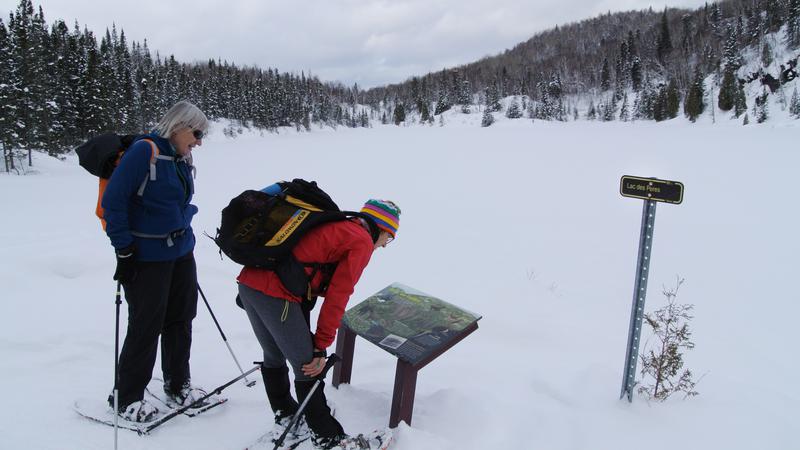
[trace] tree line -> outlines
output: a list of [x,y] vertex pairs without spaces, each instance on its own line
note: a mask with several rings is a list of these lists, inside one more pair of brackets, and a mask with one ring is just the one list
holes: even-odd
[[347,88],[338,83],[324,83],[314,76],[279,72],[273,68],[238,67],[232,63],[210,59],[203,63],[183,63],[170,56],[153,55],[146,42],[128,44],[124,31],[117,31],[114,26],[99,37],[76,22],[71,29],[60,19],[48,26],[41,6],[35,11],[30,0],[21,0],[16,10],[9,14],[7,23],[0,18],[0,144],[6,149],[42,149],[54,154],[66,152],[93,135],[104,132],[139,133],[150,128],[170,106],[179,100],[186,99],[198,105],[210,119],[227,118],[248,126],[271,130],[285,126],[309,128],[312,122],[333,126],[369,126],[369,117],[353,103],[357,87]]
[[[774,75],[761,70],[742,79],[737,73],[743,63],[741,53],[748,46],[760,48],[763,68],[771,65],[772,53],[767,35],[783,30],[788,48],[800,48],[800,0],[729,0],[708,4],[696,10],[672,9],[612,13],[545,31],[503,53],[473,63],[412,78],[403,83],[360,91],[358,86],[347,87],[302,74],[282,73],[273,68],[238,67],[233,63],[211,59],[202,63],[181,63],[171,56],[153,55],[146,42],[128,44],[125,34],[113,26],[98,39],[93,32],[76,24],[71,28],[60,19],[48,26],[41,7],[35,12],[31,0],[22,0],[5,22],[0,17],[0,144],[6,154],[15,149],[42,149],[54,154],[65,153],[89,137],[102,132],[136,133],[149,129],[167,108],[182,98],[195,103],[212,119],[226,118],[243,125],[271,130],[285,126],[307,129],[314,123],[331,126],[368,127],[372,118],[401,124],[412,113],[425,124],[455,106],[465,113],[479,104],[491,113],[504,109],[499,100],[514,95],[507,116],[547,120],[594,119],[599,120],[632,119],[665,120],[683,113],[694,121],[713,100],[721,110],[733,110],[737,116],[749,109],[742,91],[744,83],[761,82],[772,91],[795,76],[796,58]],[[703,81],[713,74],[719,88],[718,97],[710,99]],[[753,107],[766,107],[767,88]]]
[[[402,83],[371,89],[362,94],[363,102],[394,117],[399,107],[403,116],[415,111],[423,121],[432,121],[432,116],[456,106],[467,111],[470,105],[481,104],[492,110],[499,110],[498,99],[515,95],[532,119],[567,120],[579,117],[598,120],[631,119],[665,120],[683,113],[693,121],[714,100],[722,110],[734,109],[737,116],[747,110],[742,87],[747,83],[760,82],[768,86],[770,92],[796,76],[796,57],[786,63],[779,73],[770,74],[763,71],[754,77],[736,77],[737,70],[742,66],[742,51],[749,46],[761,49],[763,67],[770,66],[772,51],[767,35],[785,30],[781,35],[790,49],[800,48],[800,0],[729,0],[708,4],[696,10],[666,8],[662,11],[645,10],[608,14],[542,32],[509,50],[473,63],[412,78]],[[720,98],[709,99],[703,81],[713,74]]]

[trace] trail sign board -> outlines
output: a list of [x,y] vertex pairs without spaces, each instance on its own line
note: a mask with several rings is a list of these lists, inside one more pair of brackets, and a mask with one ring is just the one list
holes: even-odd
[[683,197],[684,187],[682,183],[675,181],[663,180],[652,178],[646,178],[630,176],[622,176],[620,183],[620,192],[622,196],[669,203],[676,204],[682,203]]
[[676,204],[680,204],[683,199],[683,184],[676,181],[661,180],[653,178],[622,176],[620,184],[620,192],[623,196],[644,199],[640,234],[638,255],[628,339],[620,398],[627,396],[628,402],[632,401],[643,319],[648,278],[650,269],[655,221],[656,206],[658,201]]
[[440,356],[477,329],[481,316],[401,284],[394,283],[347,311],[344,316],[337,338],[336,353],[342,357],[342,361],[334,367],[333,386],[337,387],[342,383],[350,383],[352,371],[355,340],[356,336],[360,336],[397,357],[395,384],[389,426],[395,428],[401,420],[411,425],[417,375],[419,370]]

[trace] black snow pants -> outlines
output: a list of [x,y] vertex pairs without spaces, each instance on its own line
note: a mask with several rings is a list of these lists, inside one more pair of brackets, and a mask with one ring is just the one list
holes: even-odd
[[196,266],[192,252],[173,261],[137,262],[137,275],[133,282],[123,285],[128,306],[128,323],[126,335],[119,359],[119,408],[143,399],[145,389],[151,379],[157,353],[159,334],[161,338],[161,358],[163,378],[173,391],[178,391],[182,385],[190,379],[189,361],[192,336],[192,321],[196,314],[198,296]]

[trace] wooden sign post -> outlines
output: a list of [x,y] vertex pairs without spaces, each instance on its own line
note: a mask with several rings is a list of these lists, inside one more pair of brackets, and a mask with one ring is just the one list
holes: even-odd
[[397,363],[389,425],[392,429],[402,421],[411,424],[418,371],[451,348],[478,328],[477,322],[481,317],[443,301],[400,284],[394,283],[346,312],[337,336],[336,353],[342,357],[342,362],[334,367],[332,386],[337,387],[342,383],[350,383],[351,379],[356,335],[360,336],[397,357]]

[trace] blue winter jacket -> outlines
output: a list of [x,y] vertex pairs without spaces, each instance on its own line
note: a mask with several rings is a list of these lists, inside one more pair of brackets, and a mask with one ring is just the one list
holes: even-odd
[[[199,209],[190,203],[194,192],[191,166],[181,158],[176,156],[176,151],[167,139],[153,133],[139,137],[125,152],[107,185],[102,200],[107,233],[115,249],[122,249],[135,243],[138,261],[165,261],[177,259],[194,249],[195,239],[190,222]],[[155,179],[151,178],[151,164],[152,146],[142,139],[152,140],[159,148],[160,158],[155,161]]]

